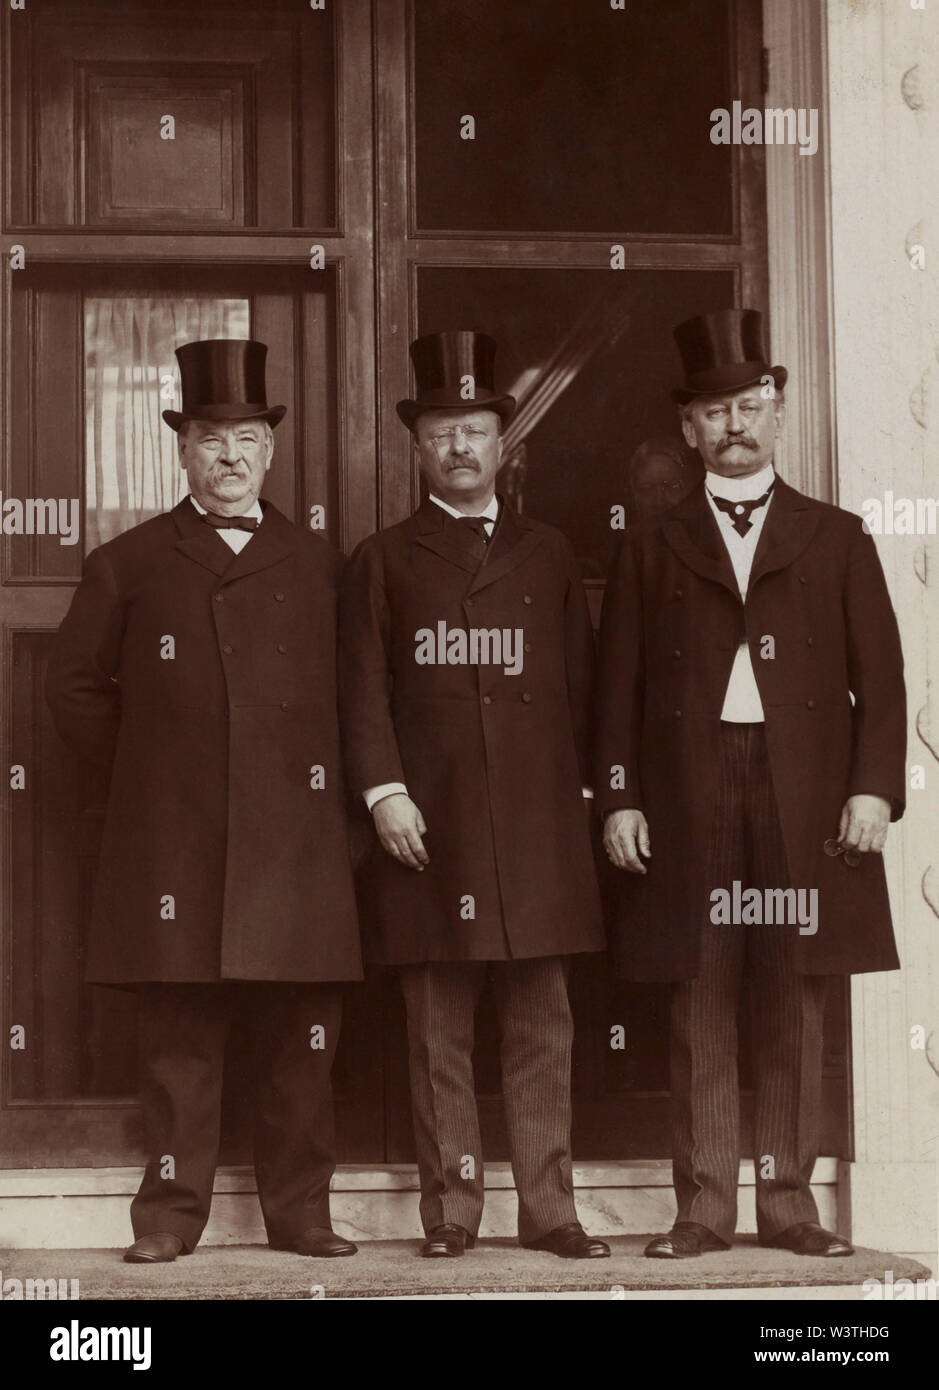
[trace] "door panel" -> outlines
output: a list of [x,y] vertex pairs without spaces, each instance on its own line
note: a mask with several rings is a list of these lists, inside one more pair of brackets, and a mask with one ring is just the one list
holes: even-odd
[[23,225],[217,229],[310,227],[331,228],[337,225],[336,93],[334,7],[302,12],[297,5],[263,3],[243,6],[203,0],[198,6],[130,3],[84,5],[49,0],[11,27],[14,78],[25,100],[12,103],[13,137],[18,155],[12,220]]
[[[412,6],[413,100],[414,225],[423,235],[511,233],[566,235],[601,234],[612,228],[633,234],[731,237],[737,214],[732,147],[701,144],[713,107],[736,97],[733,6],[722,1],[670,0],[669,6],[633,0],[624,10],[538,0],[440,1]],[[475,118],[474,137],[465,140],[459,132],[466,113]]]

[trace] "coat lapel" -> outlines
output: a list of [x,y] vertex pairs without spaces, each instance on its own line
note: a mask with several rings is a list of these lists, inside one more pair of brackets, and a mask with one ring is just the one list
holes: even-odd
[[448,514],[426,497],[417,512],[413,514],[412,520],[416,528],[415,542],[432,551],[443,559],[457,566],[470,574],[474,574],[477,568],[477,561],[460,543],[459,533],[446,526]]
[[525,561],[542,542],[543,533],[532,526],[528,519],[516,512],[502,496],[499,519],[483,564],[477,569],[468,592],[471,595],[499,581]]
[[766,574],[786,567],[791,564],[806,547],[814,534],[820,515],[818,507],[809,499],[777,478],[772,501],[757,545],[750,577],[748,592],[752,592],[753,587]]
[[739,600],[740,594],[728,552],[706,498],[704,485],[702,481],[662,524],[663,536],[674,552],[684,563],[701,576],[725,587]]
[[271,503],[262,500],[263,520],[247,545],[236,555],[213,528],[205,524],[187,497],[173,511],[172,516],[181,536],[175,547],[193,560],[229,582],[277,563],[295,549],[294,527]]
[[187,496],[172,511],[171,515],[180,537],[175,547],[192,560],[219,576],[227,570],[235,555],[213,528],[204,523]]
[[[739,599],[739,592],[727,549],[706,498],[702,482],[662,525],[663,535],[675,553],[697,573],[726,587]],[[784,568],[793,562],[810,541],[818,522],[819,510],[810,500],[777,478],[772,500],[758,541],[747,594],[765,574]]]
[[474,593],[498,581],[524,561],[541,542],[542,534],[525,518],[519,516],[504,498],[500,497],[500,512],[498,521],[482,564],[461,545],[459,532],[447,526],[448,515],[428,498],[413,516],[412,521],[416,529],[415,541],[473,576],[466,595]]

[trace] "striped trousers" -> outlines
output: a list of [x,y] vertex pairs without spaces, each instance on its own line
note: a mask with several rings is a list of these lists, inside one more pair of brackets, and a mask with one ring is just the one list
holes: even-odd
[[501,1035],[502,1088],[513,1172],[518,1198],[518,1235],[525,1242],[576,1219],[571,1168],[571,1058],[573,1023],[567,992],[567,962],[563,956],[492,962],[435,962],[401,968],[400,975],[407,1013],[412,1110],[421,1189],[420,1216],[425,1233],[444,1222],[462,1225],[472,1236],[478,1232],[484,1201],[483,1159],[472,1062],[475,1011],[488,970],[492,970]]
[[[754,1149],[758,1238],[765,1242],[796,1222],[819,1220],[809,1184],[817,1152],[821,1091],[823,1016],[827,978],[795,973],[793,945],[799,925],[714,925],[709,920],[710,902],[705,906],[698,976],[674,986],[671,1011],[671,1083],[673,1114],[673,1178],[678,1205],[677,1220],[698,1222],[728,1242],[735,1231],[740,1150],[737,1017],[742,986],[748,986],[751,1007],[754,1087]],[[790,885],[762,724],[721,723],[720,785],[711,834],[708,887],[731,890],[735,879],[746,888],[812,888],[811,884]]]

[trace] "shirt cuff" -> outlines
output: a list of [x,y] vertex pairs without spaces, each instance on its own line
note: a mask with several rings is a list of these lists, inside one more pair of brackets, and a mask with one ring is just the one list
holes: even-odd
[[407,789],[405,785],[397,782],[387,783],[364,790],[363,795],[368,811],[371,812],[378,801],[395,794],[402,794],[407,795]]

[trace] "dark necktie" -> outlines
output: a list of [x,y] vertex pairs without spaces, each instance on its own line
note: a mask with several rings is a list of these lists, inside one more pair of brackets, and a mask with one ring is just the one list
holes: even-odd
[[765,505],[770,497],[774,485],[775,480],[763,495],[755,499],[742,499],[736,501],[715,495],[708,489],[709,494],[715,506],[723,512],[731,516],[733,527],[741,537],[745,536],[752,527],[751,512]]
[[451,518],[449,524],[457,530],[464,544],[477,562],[481,562],[485,554],[489,539],[485,523],[485,518],[478,516],[463,516]]
[[227,517],[207,511],[202,519],[208,525],[218,530],[225,529],[236,529],[251,532],[256,531],[259,524],[257,518],[244,516]]

